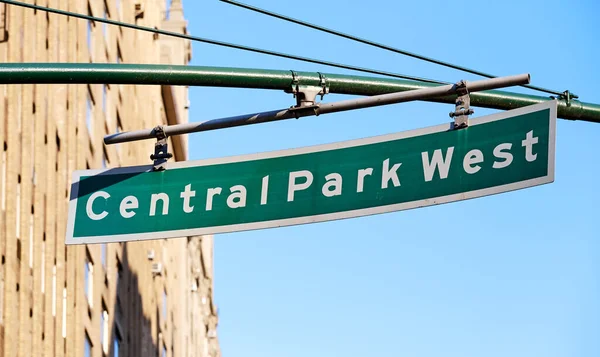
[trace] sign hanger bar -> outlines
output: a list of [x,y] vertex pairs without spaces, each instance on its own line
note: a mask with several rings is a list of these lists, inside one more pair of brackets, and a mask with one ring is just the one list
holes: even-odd
[[[320,103],[312,105],[306,105],[271,111],[210,120],[200,123],[189,123],[166,126],[162,127],[163,134],[167,136],[178,135],[267,122],[318,115],[385,105],[452,95],[462,88],[462,85],[454,84],[435,87],[379,95],[357,99],[353,99],[329,103]],[[530,74],[517,75],[469,82],[465,82],[469,92],[482,91],[530,83]],[[157,138],[158,133],[155,128],[137,131],[123,132],[105,136],[104,140],[105,144],[112,144]]]

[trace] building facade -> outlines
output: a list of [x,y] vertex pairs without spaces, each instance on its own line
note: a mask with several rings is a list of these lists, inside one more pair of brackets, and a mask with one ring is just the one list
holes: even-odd
[[[213,299],[213,240],[210,236],[121,243],[64,246],[72,171],[82,169],[148,164],[154,143],[150,141],[104,146],[101,139],[108,134],[188,121],[187,87],[98,84],[90,85],[61,84],[36,85],[0,85],[0,214],[0,356],[220,356],[216,331],[218,319]],[[2,3],[0,7],[0,62],[165,63],[183,65],[191,60],[191,44],[187,41],[19,7]],[[149,0],[37,0],[35,4],[179,32],[187,31],[181,1]],[[184,138],[170,138],[169,146],[177,161],[187,159],[187,144]]]

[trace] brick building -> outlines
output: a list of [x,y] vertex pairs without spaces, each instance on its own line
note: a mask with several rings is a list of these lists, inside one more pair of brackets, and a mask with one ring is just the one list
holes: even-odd
[[[212,236],[138,242],[69,246],[64,245],[71,174],[76,169],[126,166],[148,164],[153,145],[151,141],[104,146],[101,139],[107,134],[187,121],[187,87],[53,84],[49,85],[0,85],[0,203],[0,356],[220,356],[216,334],[217,314],[212,297]],[[39,62],[154,63],[187,64],[191,58],[191,44],[186,41],[3,4],[0,8],[0,62]],[[181,32],[187,31],[181,0],[36,0],[35,4]],[[184,137],[169,139],[177,161],[186,159],[187,145]]]

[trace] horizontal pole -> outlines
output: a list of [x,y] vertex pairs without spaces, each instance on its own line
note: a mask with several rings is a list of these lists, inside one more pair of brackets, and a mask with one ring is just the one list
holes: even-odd
[[[65,84],[121,84],[144,85],[171,85],[246,88],[278,90],[289,90],[294,80],[293,71],[216,67],[161,65],[65,63],[0,63],[0,84],[60,83]],[[436,84],[387,78],[307,72],[296,72],[295,78],[300,85],[320,86],[321,78],[325,77],[330,93],[371,96],[388,93],[435,87]],[[471,96],[471,106],[503,110],[508,110],[540,103],[551,100],[547,97],[499,91],[485,91],[476,93]],[[558,99],[558,117],[563,119],[578,120],[600,123],[600,105],[573,100],[569,103],[563,99]],[[426,99],[426,101],[445,103],[454,103],[452,95]]]
[[[445,85],[431,88],[425,88],[403,92],[392,93],[328,103],[305,107],[291,108],[210,120],[202,123],[189,123],[165,126],[162,127],[165,135],[169,136],[234,127],[302,117],[319,115],[351,110],[398,103],[416,100],[421,100],[441,96],[454,95],[460,87],[456,85]],[[466,82],[468,91],[473,92],[529,83],[531,77],[527,74],[496,78],[470,82]],[[118,133],[106,136],[104,140],[105,144],[112,144],[156,138],[155,129],[134,131]]]

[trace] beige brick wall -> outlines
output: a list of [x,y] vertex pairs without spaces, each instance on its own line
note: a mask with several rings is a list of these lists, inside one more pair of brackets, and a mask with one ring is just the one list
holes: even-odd
[[[66,247],[64,243],[71,173],[78,169],[148,164],[153,143],[148,141],[104,147],[102,137],[110,133],[152,127],[169,122],[162,93],[164,89],[158,86],[53,84],[49,85],[0,85],[0,270],[0,356],[85,356],[86,338],[91,344],[90,356],[112,356],[115,337],[120,338],[120,356],[158,356],[164,347],[168,356],[216,356],[220,354],[215,333],[217,320],[212,294],[212,237],[203,237]],[[0,4],[0,62],[83,62],[166,63],[187,64],[191,55],[189,43],[181,40],[158,38],[150,34],[22,8]],[[171,20],[164,22],[165,2],[157,0],[37,0],[36,4],[102,17],[106,12],[108,17],[142,25],[184,31],[186,23],[178,9],[181,2],[174,0]],[[187,121],[187,88],[173,88],[179,121]],[[135,3],[143,4],[144,18],[135,18]],[[156,263],[162,263],[161,274],[154,274],[151,267]],[[185,159],[185,152],[176,159]]]

